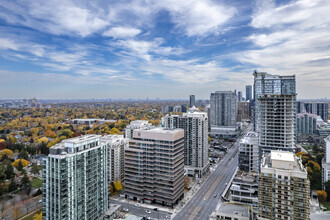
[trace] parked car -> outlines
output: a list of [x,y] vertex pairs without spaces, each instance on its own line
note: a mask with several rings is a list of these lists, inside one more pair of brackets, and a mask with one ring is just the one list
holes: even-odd
[[138,202],[137,204],[136,202],[135,207],[140,207],[141,206]]
[[151,214],[151,211],[150,210],[146,210],[144,211],[148,214]]
[[128,208],[124,208],[123,211],[125,212],[129,212],[129,209]]

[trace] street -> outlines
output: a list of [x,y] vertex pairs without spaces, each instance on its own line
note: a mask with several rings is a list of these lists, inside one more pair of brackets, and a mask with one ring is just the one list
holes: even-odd
[[173,219],[175,220],[190,219],[188,220],[197,219],[208,219],[209,215],[215,210],[219,202],[222,201],[221,196],[227,185],[231,179],[237,167],[238,163],[238,152],[239,142],[241,138],[246,132],[239,138],[237,140],[233,147],[229,150],[226,156],[220,162],[213,173],[210,176],[204,183],[195,195],[181,211],[175,215]]

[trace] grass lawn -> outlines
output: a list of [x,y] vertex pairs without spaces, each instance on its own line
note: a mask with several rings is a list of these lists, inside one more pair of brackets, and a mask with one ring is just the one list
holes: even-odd
[[36,177],[33,178],[31,183],[32,187],[36,188],[40,188],[42,185],[42,180]]
[[320,202],[321,205],[327,208],[328,209],[323,211],[330,211],[330,202]]

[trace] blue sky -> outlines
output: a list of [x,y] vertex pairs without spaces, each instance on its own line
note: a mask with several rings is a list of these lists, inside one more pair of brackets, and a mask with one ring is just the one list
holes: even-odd
[[286,1],[258,0],[254,1],[240,0],[144,0],[122,1],[102,0],[32,0],[0,0],[0,90],[1,98],[122,98],[188,98],[189,94],[195,94],[197,98],[208,98],[211,92],[218,90],[241,90],[245,96],[245,85],[253,83],[252,70],[265,71],[274,74],[288,75],[295,74],[297,79],[297,88],[298,98],[329,98],[330,88],[330,0],[306,0]]

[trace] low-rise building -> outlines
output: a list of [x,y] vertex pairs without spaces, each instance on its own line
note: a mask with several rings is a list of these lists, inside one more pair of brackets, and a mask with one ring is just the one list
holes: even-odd
[[243,171],[250,172],[252,171],[257,172],[259,171],[259,153],[258,138],[258,134],[255,132],[248,132],[243,139],[242,138],[239,144],[239,169]]
[[220,220],[224,219],[229,220],[251,220],[252,218],[252,216],[250,212],[250,206],[246,205],[231,203],[222,203],[217,211],[212,213],[209,219],[212,220]]

